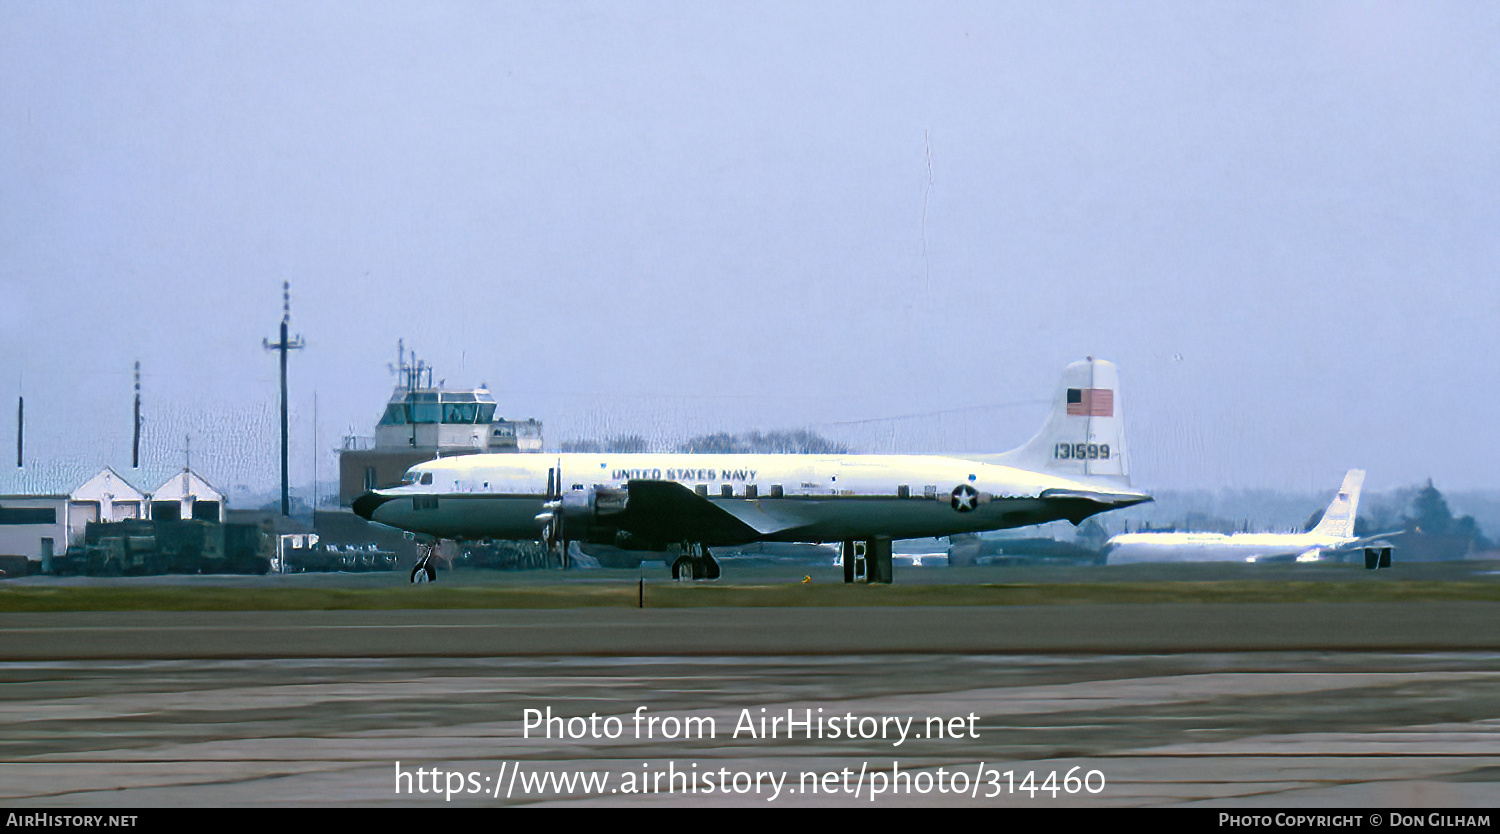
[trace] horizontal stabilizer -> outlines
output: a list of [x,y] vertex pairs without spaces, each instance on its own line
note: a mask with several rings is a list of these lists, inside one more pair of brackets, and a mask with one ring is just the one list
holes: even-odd
[[1136,492],[1080,489],[1050,488],[1042,490],[1039,497],[1046,499],[1055,499],[1070,498],[1088,500],[1114,507],[1124,507],[1152,501],[1151,496]]

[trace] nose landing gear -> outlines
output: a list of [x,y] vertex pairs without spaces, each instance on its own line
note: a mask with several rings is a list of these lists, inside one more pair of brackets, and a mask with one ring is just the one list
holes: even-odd
[[434,557],[436,549],[436,544],[418,544],[418,559],[410,574],[410,583],[415,584],[423,584],[436,581],[437,573]]

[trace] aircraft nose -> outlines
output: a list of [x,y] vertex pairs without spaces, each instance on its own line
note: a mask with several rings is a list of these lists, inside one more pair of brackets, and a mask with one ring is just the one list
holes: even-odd
[[380,495],[374,492],[366,492],[355,499],[351,506],[354,513],[367,520],[373,521],[373,514],[379,506],[392,499],[391,497]]

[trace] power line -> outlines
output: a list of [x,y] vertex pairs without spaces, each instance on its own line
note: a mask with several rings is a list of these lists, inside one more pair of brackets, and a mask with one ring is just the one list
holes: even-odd
[[982,410],[992,410],[1051,403],[1049,399],[1032,399],[999,404],[979,405],[902,415],[856,420],[827,422],[811,424],[817,426],[842,426],[875,423],[936,416]]

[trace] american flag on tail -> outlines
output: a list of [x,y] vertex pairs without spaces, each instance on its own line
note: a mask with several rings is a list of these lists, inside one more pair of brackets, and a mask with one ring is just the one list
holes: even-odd
[[1066,415],[1108,417],[1113,417],[1113,391],[1109,389],[1077,389],[1069,388],[1067,394]]

